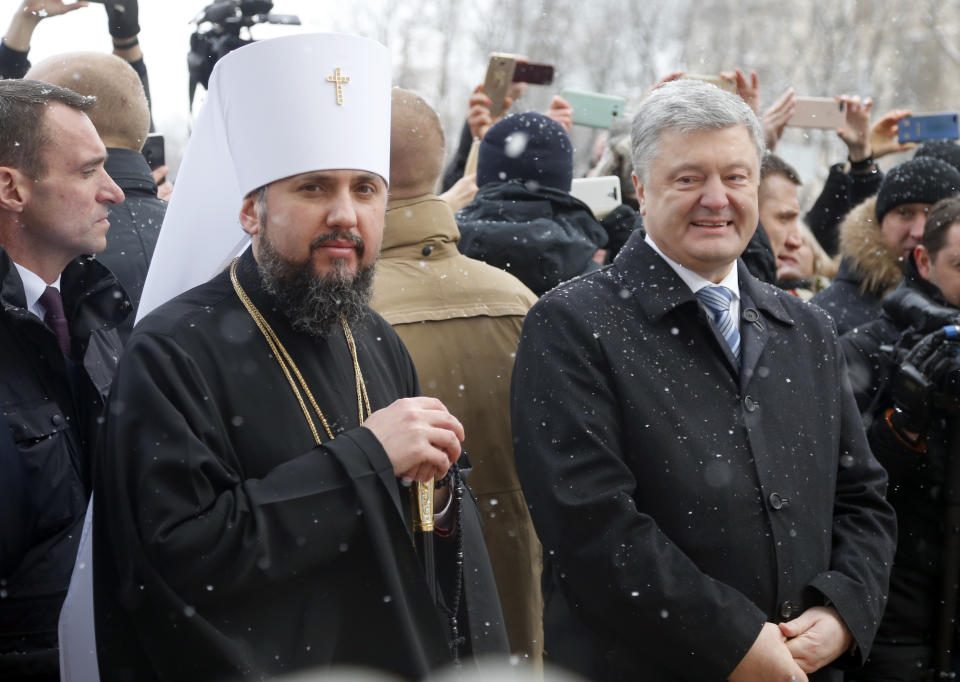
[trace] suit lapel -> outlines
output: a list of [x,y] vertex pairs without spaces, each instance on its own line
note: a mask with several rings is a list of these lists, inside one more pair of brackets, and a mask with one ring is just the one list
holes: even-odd
[[[635,230],[614,261],[614,270],[627,291],[631,293],[639,309],[652,323],[657,324],[668,314],[681,307],[685,308],[684,316],[697,310],[719,351],[725,359],[725,363],[735,383],[739,372],[738,364],[729,346],[712,321],[712,315],[671,267],[644,241],[642,233]],[[741,263],[740,268],[746,269]]]
[[780,323],[793,326],[793,320],[786,311],[777,296],[777,291],[770,285],[765,285],[751,275],[741,260],[738,266],[739,270],[739,283],[741,298],[740,323],[741,343],[741,360],[740,389],[744,393],[757,368],[760,359],[771,336],[771,329],[774,324]]
[[752,378],[771,335],[771,325],[779,323],[792,326],[793,321],[778,298],[778,291],[753,277],[743,262],[738,262],[740,302],[741,361],[737,363],[730,348],[713,323],[711,315],[669,265],[645,241],[638,230],[632,235],[614,261],[614,270],[627,292],[631,294],[639,309],[652,323],[657,323],[666,315],[675,309],[691,303],[699,308],[718,348],[726,359],[727,367],[743,391]]
[[759,359],[762,354],[770,335],[769,324],[760,313],[751,297],[747,293],[742,291],[740,317],[741,351],[740,384],[741,392],[745,391],[756,369]]

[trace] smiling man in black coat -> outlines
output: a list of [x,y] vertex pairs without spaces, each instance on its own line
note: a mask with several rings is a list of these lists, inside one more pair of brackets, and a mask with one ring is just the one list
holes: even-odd
[[513,426],[518,470],[544,550],[546,656],[593,679],[720,680],[840,679],[834,662],[855,666],[867,654],[883,609],[895,536],[894,514],[883,498],[887,478],[867,447],[832,323],[821,311],[754,279],[737,260],[757,226],[757,190],[762,141],[759,122],[743,102],[707,84],[681,80],[658,88],[642,104],[633,129],[635,181],[647,235],[634,234],[611,266],[559,287],[539,300],[526,318],[513,379]]

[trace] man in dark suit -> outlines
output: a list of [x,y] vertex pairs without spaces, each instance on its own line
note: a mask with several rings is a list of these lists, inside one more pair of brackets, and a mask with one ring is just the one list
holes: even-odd
[[124,194],[105,171],[106,150],[86,113],[96,101],[63,88],[33,80],[1,80],[0,85],[0,413],[5,421],[3,439],[12,436],[22,469],[21,481],[3,479],[0,497],[18,493],[23,496],[20,515],[0,515],[5,538],[0,550],[0,680],[58,680],[58,616],[70,582],[91,485],[91,456],[105,398],[122,348],[117,326],[130,312],[130,303],[113,275],[90,256],[105,248],[109,207],[123,201]]
[[832,324],[823,312],[755,279],[737,260],[758,224],[758,174],[763,147],[760,123],[744,102],[707,84],[681,80],[658,87],[642,104],[633,126],[634,177],[647,235],[634,234],[611,266],[558,287],[538,301],[526,318],[513,378],[513,429],[518,471],[544,551],[546,657],[594,679],[719,680],[837,680],[842,673],[834,665],[855,665],[866,656],[882,612],[895,538],[895,517],[883,497],[886,477],[867,447]]

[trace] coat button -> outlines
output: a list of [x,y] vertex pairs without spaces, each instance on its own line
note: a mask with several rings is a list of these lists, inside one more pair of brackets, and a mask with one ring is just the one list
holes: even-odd
[[797,611],[797,606],[789,601],[785,601],[780,604],[779,609],[779,613],[782,619],[787,620],[791,619]]
[[756,310],[751,308],[746,308],[743,313],[743,319],[748,322],[752,323],[757,321],[759,319],[759,315]]
[[63,421],[63,417],[59,414],[55,414],[51,417],[51,421],[53,425],[58,426],[62,424],[64,420]]
[[770,507],[775,510],[780,510],[788,505],[788,499],[781,496],[779,493],[773,492],[768,497],[768,502]]
[[758,409],[759,405],[751,396],[746,396],[743,401],[745,409],[749,412],[753,412]]
[[432,253],[433,247],[434,246],[428,245],[427,245],[422,248],[422,255],[426,257],[427,256],[428,256]]

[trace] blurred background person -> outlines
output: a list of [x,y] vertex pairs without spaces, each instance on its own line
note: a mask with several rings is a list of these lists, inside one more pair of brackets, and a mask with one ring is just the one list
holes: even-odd
[[880,299],[900,282],[907,257],[919,242],[929,208],[939,200],[960,193],[960,172],[946,163],[934,158],[920,158],[906,161],[896,166],[884,177],[876,196],[863,201],[844,220],[840,229],[840,248],[842,256],[838,271],[831,285],[811,300],[831,314],[840,335],[880,316]]
[[853,96],[840,96],[835,99],[844,104],[846,125],[837,130],[837,136],[847,148],[847,162],[832,165],[815,202],[805,216],[805,220],[820,243],[829,254],[836,255],[839,248],[839,225],[851,209],[877,193],[884,176],[877,163],[878,159],[892,153],[905,151],[912,148],[914,144],[901,144],[898,140],[898,122],[910,114],[909,110],[893,110],[885,114],[871,126],[872,100]]
[[812,231],[804,223],[798,223],[796,230],[788,236],[778,260],[777,285],[805,300],[809,300],[818,292],[829,286],[837,271],[837,262],[829,256],[813,235]]
[[541,550],[516,472],[510,431],[509,394],[512,369],[523,318],[537,297],[515,277],[501,269],[464,256],[457,250],[459,232],[451,209],[432,192],[443,168],[444,137],[438,116],[422,97],[408,91],[394,88],[392,99],[390,192],[382,250],[378,264],[371,307],[389,321],[412,355],[423,392],[440,399],[461,421],[468,439],[463,443],[473,469],[468,480],[484,521],[483,534],[495,575],[511,650],[525,662],[540,665],[543,648],[542,601],[540,588]]
[[480,143],[477,173],[478,192],[473,201],[455,214],[461,235],[459,249],[463,254],[503,269],[516,276],[538,296],[562,282],[600,267],[593,257],[608,243],[608,235],[587,206],[569,193],[573,174],[573,147],[562,125],[541,114],[528,112],[509,116],[491,127]]

